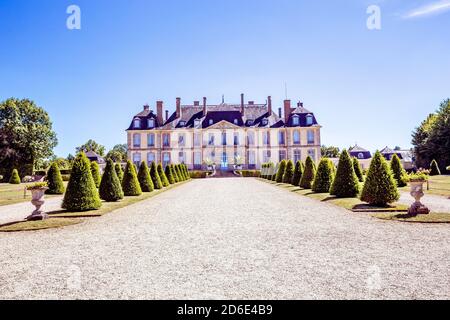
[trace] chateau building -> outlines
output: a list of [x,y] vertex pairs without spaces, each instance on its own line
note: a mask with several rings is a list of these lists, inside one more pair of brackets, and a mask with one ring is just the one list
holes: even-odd
[[128,156],[136,165],[142,161],[162,163],[164,166],[170,163],[185,163],[189,169],[201,170],[214,163],[217,169],[230,170],[236,165],[241,165],[245,169],[260,169],[262,164],[271,161],[276,163],[284,159],[303,160],[309,155],[317,162],[320,157],[320,126],[312,112],[303,107],[301,101],[293,108],[290,100],[285,100],[283,107],[278,109],[278,113],[274,112],[270,95],[265,104],[257,104],[252,101],[245,103],[243,93],[240,104],[228,104],[224,102],[216,105],[209,105],[204,97],[203,102],[197,101],[190,105],[182,105],[180,97],[176,99],[176,111],[170,116],[166,109],[164,118],[164,105],[162,101],[156,102],[156,112],[147,105],[143,107],[143,111],[134,116],[130,126],[127,130]]

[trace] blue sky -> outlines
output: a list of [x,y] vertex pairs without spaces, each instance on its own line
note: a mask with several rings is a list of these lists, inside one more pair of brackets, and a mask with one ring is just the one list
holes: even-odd
[[[134,115],[147,103],[154,107],[156,100],[163,100],[169,109],[173,110],[176,96],[180,96],[185,104],[207,96],[210,103],[219,103],[223,93],[227,102],[239,103],[241,91],[246,94],[246,99],[264,103],[267,96],[272,95],[276,107],[282,106],[287,82],[289,98],[295,101],[302,100],[316,115],[323,128],[322,140],[323,144],[347,147],[355,142],[371,150],[398,145],[409,148],[411,131],[446,98],[450,97],[450,9],[450,1],[444,0],[386,0],[382,1],[348,0],[307,1],[293,0],[187,0],[183,1],[119,0],[112,1],[100,0],[0,0],[0,101],[10,97],[31,98],[50,113],[59,141],[55,153],[63,157],[74,152],[75,147],[91,138],[108,147],[127,141],[125,131]],[[382,30],[367,30],[367,7],[373,4],[381,6]],[[81,30],[66,29],[67,7],[76,3],[81,9]]]

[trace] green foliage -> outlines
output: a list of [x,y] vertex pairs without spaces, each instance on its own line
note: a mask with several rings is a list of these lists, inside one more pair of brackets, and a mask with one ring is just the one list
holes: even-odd
[[159,163],[157,167],[158,174],[160,177],[163,187],[167,187],[171,184],[170,183],[168,179],[167,176],[166,176],[161,163]]
[[120,200],[124,198],[124,193],[121,186],[121,182],[117,175],[113,161],[110,159],[108,159],[103,176],[102,175],[101,182],[99,188],[99,193],[101,199],[107,202],[115,202]]
[[61,173],[58,166],[57,162],[53,162],[50,167],[47,173],[47,177],[46,178],[49,190],[46,190],[46,194],[50,194],[59,195],[64,194],[65,190]]
[[130,161],[132,160],[128,160],[127,163],[124,173],[124,175],[122,183],[122,189],[124,193],[125,196],[139,196],[142,194],[142,190],[140,186],[139,181],[137,177],[136,169],[135,165]]
[[299,160],[298,160],[295,167],[294,173],[291,184],[298,187],[300,185],[300,181],[304,170],[304,166],[302,162]]
[[315,177],[316,171],[315,163],[314,162],[310,156],[308,156],[305,162],[305,169],[300,180],[299,186],[302,188],[307,189],[311,189],[312,187],[312,181],[313,183]]
[[176,182],[174,177],[173,172],[171,168],[171,165],[167,165],[165,169],[165,174],[170,184],[175,184]]
[[403,187],[407,185],[407,178],[406,173],[397,154],[394,154],[391,160],[390,165],[395,181],[396,180],[398,188],[399,187]]
[[170,167],[171,167],[172,173],[174,177],[176,183],[177,183],[181,182],[180,177],[178,175],[175,165],[171,164]]
[[181,165],[175,165],[175,169],[180,181],[181,183],[181,181],[185,181],[185,178],[181,171],[180,166]]
[[91,173],[94,180],[94,182],[97,188],[99,188],[101,180],[100,169],[98,163],[94,161],[95,162],[91,162]]
[[316,193],[328,193],[331,187],[333,180],[333,169],[334,165],[329,158],[322,158],[319,164],[312,186],[312,190]]
[[283,182],[283,178],[286,168],[287,164],[286,160],[282,160],[279,165],[278,170],[277,172],[275,181],[278,183],[282,183]]
[[117,144],[119,145],[115,145],[107,154],[105,158],[113,160],[113,162],[121,162],[126,160],[127,158],[127,151],[128,149],[127,144]]
[[[430,176],[432,176],[441,175],[441,172],[437,163],[436,160],[433,159],[430,165]],[[449,151],[450,153],[450,150]]]
[[338,147],[332,146],[327,146],[323,145],[321,148],[321,155],[322,157],[331,158],[338,158],[340,155],[340,150]]
[[9,184],[20,184],[21,182],[21,180],[19,176],[18,171],[17,169],[13,169],[9,180]]
[[122,183],[124,175],[121,164],[120,163],[116,163],[115,166],[115,170],[118,177],[121,183]]
[[101,206],[101,201],[91,173],[90,162],[84,153],[80,152],[77,156],[73,163],[71,175],[63,201],[62,208],[71,211],[79,212],[99,209]]
[[360,163],[358,159],[354,157],[353,160],[353,164],[354,170],[359,182],[364,182],[364,177],[362,169]]
[[91,139],[84,144],[76,148],[77,153],[81,152],[85,152],[86,153],[90,151],[94,152],[100,156],[105,156],[105,148],[104,146],[99,144],[95,141]]
[[286,166],[285,172],[283,176],[283,183],[289,184],[293,182],[292,181],[294,174],[294,165],[292,161],[290,160],[288,160]]
[[189,170],[186,164],[183,164],[184,172],[185,170],[186,179],[188,180],[192,179],[190,177]]
[[202,179],[207,178],[208,174],[209,172],[209,174],[212,172],[200,171],[190,171],[190,177],[193,179]]
[[154,187],[154,189],[158,190],[163,188],[163,185],[160,176],[159,177],[157,166],[155,162],[152,162],[151,166],[150,167],[150,176],[151,176]]
[[38,182],[31,185],[29,185],[25,188],[30,191],[33,190],[38,190],[42,188],[48,188],[48,184],[45,182]]
[[348,198],[357,197],[360,191],[359,181],[357,176],[355,172],[353,162],[347,150],[343,150],[340,157],[338,166],[336,174],[330,190],[330,194],[335,196],[339,198]]
[[241,170],[239,171],[243,178],[244,177],[254,177],[256,178],[261,177],[261,172],[258,170]]
[[370,204],[380,206],[384,206],[387,204],[397,201],[400,196],[393,174],[389,167],[387,162],[378,150],[372,159],[371,163],[363,189],[361,196],[361,200]]
[[150,175],[150,172],[146,162],[142,161],[140,165],[138,176],[138,180],[140,184],[141,188],[143,192],[153,192],[154,190],[154,185]]

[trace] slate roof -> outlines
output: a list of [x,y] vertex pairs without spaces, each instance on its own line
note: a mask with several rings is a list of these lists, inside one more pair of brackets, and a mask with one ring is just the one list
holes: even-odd
[[[369,159],[372,157],[371,152],[357,145],[354,145],[356,146],[350,148],[349,151],[350,155],[359,159]],[[363,156],[362,158],[358,156],[360,156],[361,153]]]
[[381,154],[394,154],[395,152],[395,151],[386,146],[382,151],[381,149]]

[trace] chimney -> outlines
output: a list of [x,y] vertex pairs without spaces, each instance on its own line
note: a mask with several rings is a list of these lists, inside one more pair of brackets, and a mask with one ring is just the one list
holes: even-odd
[[287,125],[291,112],[291,100],[284,100],[284,110],[285,122]]
[[254,101],[248,101],[248,105],[254,105]]
[[177,97],[179,98],[176,98],[176,118],[180,118],[181,116],[181,98]]
[[279,118],[282,118],[282,110],[281,106],[278,110],[278,114]]
[[163,101],[157,101],[157,117],[158,125],[161,126],[163,125]]
[[268,111],[270,117],[272,114],[272,101],[271,96],[268,96]]
[[169,112],[167,109],[165,112],[165,120],[167,121],[169,117]]
[[303,107],[303,102],[299,101],[297,104],[297,107]]
[[200,101],[194,101],[194,106],[200,106]]
[[244,113],[244,108],[245,110],[244,103],[244,95],[242,92],[241,97],[241,114],[243,117]]
[[207,98],[205,97],[203,97],[203,115],[205,116],[207,113]]
[[147,104],[143,106],[143,110],[145,111],[149,111],[150,109],[149,105]]

